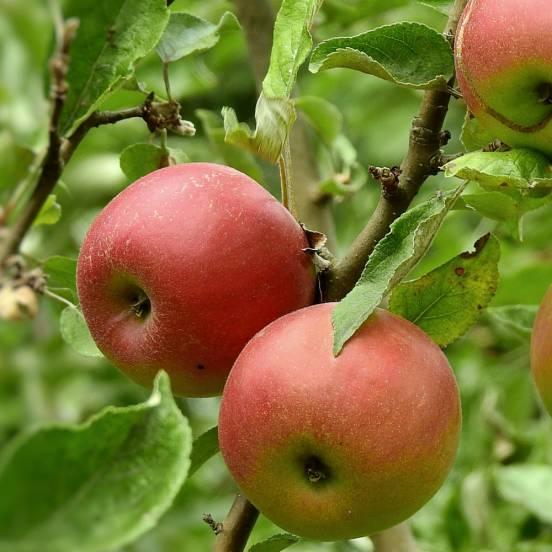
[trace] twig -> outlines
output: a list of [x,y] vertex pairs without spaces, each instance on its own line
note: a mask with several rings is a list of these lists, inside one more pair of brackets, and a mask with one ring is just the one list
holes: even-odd
[[[383,189],[378,203],[372,215],[364,228],[354,241],[346,255],[323,274],[322,286],[324,300],[339,300],[349,292],[360,276],[367,260],[376,245],[387,233],[392,222],[406,210],[426,179],[436,172],[435,159],[440,153],[443,137],[441,131],[448,108],[451,96],[450,90],[454,79],[450,79],[448,91],[429,90],[424,95],[419,112],[412,125],[408,152],[401,166],[401,172],[396,193],[389,195]],[[453,37],[467,0],[456,0],[451,10],[445,31],[449,36]]]
[[214,552],[240,552],[244,550],[246,544],[250,534],[255,524],[259,514],[258,510],[241,494],[237,494],[230,510],[217,534],[215,541]]
[[61,155],[62,141],[58,129],[59,121],[68,89],[66,78],[68,68],[69,50],[77,29],[78,24],[77,20],[69,20],[64,24],[57,50],[50,63],[52,82],[50,94],[52,109],[49,127],[49,137],[48,148],[42,164],[40,175],[32,197],[13,226],[9,230],[0,245],[0,268],[10,255],[16,251],[24,235],[30,227],[57,181],[63,169],[63,161]]

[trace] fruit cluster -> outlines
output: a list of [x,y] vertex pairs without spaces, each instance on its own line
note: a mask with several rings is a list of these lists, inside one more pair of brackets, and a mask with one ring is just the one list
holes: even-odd
[[93,222],[80,251],[77,275],[79,299],[92,336],[106,357],[137,382],[148,385],[161,368],[169,373],[175,393],[192,398],[223,393],[219,427],[221,452],[236,482],[253,504],[278,525],[301,536],[324,540],[350,539],[380,531],[409,517],[436,493],[454,461],[461,424],[459,393],[453,373],[442,351],[418,327],[386,311],[377,310],[335,358],[332,353],[332,304],[315,304],[316,276],[304,231],[285,208],[249,177],[229,168],[209,163],[192,163],[160,169],[138,180],[115,198]]

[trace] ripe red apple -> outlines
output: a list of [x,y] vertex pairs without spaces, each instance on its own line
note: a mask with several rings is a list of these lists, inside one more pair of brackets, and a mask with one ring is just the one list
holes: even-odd
[[538,391],[548,412],[552,415],[552,285],[545,296],[537,314],[533,329],[531,344],[531,364],[533,377]]
[[379,532],[407,518],[424,505],[439,488],[450,469],[456,453],[461,423],[459,395],[455,379],[445,356],[426,334],[409,322],[383,310],[377,310],[348,343],[337,358],[333,357],[331,315],[335,304],[329,303],[305,308],[282,317],[257,334],[246,346],[236,361],[224,389],[219,421],[219,441],[225,462],[241,490],[261,512],[282,528],[300,536],[321,540],[342,540]]
[[455,54],[458,82],[470,111],[498,138],[513,147],[531,147],[552,156],[552,32],[552,6],[549,0],[531,0],[523,3],[518,0],[471,0],[464,11],[455,40]]
[[256,182],[232,168],[208,163],[189,163],[158,170],[140,179],[113,199],[93,222],[80,251],[77,273],[78,292],[84,316],[98,347],[120,369],[139,383],[148,385],[160,368],[170,373],[174,393],[186,396],[212,396],[220,393],[234,360],[250,338],[270,322],[284,314],[312,303],[315,289],[315,276],[310,258],[303,250],[308,244],[303,231],[287,210]]

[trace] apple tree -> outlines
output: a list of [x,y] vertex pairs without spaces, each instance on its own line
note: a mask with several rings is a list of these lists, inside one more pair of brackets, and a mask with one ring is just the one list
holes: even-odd
[[28,0],[0,0],[0,535],[0,552],[197,551],[235,552],[318,551],[548,551],[552,549],[552,421],[552,225],[552,13],[545,0],[528,0],[523,8],[513,0],[211,0]]

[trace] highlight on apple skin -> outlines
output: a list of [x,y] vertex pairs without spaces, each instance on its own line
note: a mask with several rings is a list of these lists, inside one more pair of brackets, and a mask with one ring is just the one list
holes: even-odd
[[455,41],[455,55],[458,83],[470,111],[498,138],[510,146],[534,148],[552,157],[552,32],[552,12],[550,0],[532,0],[522,3],[517,0],[471,0],[466,7],[459,25]]
[[219,420],[219,440],[224,459],[237,484],[252,503],[267,517],[282,528],[303,537],[319,540],[342,540],[373,534],[403,521],[424,505],[441,486],[454,461],[461,427],[461,408],[456,380],[445,356],[423,331],[409,322],[379,308],[349,342],[337,358],[333,357],[331,315],[335,304],[327,303],[308,307],[282,317],[257,334],[247,345],[236,361],[224,389]]
[[172,389],[176,394],[196,397],[220,394],[232,365],[242,348],[254,334],[276,318],[314,302],[315,274],[310,258],[303,250],[308,244],[303,230],[283,206],[251,178],[231,168],[211,163],[190,163],[160,169],[140,179],[123,191],[108,204],[91,225],[80,252],[77,271],[78,292],[84,316],[95,342],[108,359],[134,380],[145,385],[150,384],[158,370],[163,369],[171,375]]
[[542,302],[537,314],[534,325],[531,342],[531,365],[533,378],[540,396],[548,412],[552,417],[552,287],[551,285]]

